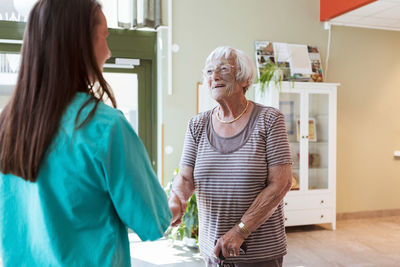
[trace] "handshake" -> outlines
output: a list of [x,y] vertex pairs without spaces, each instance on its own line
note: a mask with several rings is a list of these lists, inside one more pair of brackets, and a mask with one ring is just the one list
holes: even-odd
[[182,217],[186,210],[187,204],[187,199],[186,201],[181,198],[174,190],[171,190],[171,194],[169,199],[168,202],[169,207],[172,214],[171,225],[172,227],[178,226],[181,222]]
[[193,181],[193,168],[186,166],[181,166],[172,184],[168,201],[169,207],[172,214],[171,226],[175,227],[179,225],[188,205],[188,201],[195,191]]

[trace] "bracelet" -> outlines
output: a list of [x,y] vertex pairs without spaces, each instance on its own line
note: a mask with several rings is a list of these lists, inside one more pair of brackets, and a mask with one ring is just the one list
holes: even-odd
[[240,231],[246,235],[250,235],[251,234],[247,226],[241,221],[238,223],[237,224],[238,228],[239,226]]

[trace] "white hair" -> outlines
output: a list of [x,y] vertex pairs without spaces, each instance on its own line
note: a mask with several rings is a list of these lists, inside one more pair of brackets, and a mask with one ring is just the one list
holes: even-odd
[[[207,58],[205,64],[205,66],[209,65],[210,63],[219,59],[224,58],[228,60],[232,56],[235,60],[235,65],[237,70],[236,73],[236,80],[240,83],[244,82],[248,82],[247,86],[242,89],[246,92],[253,82],[255,78],[256,74],[256,70],[254,65],[250,58],[241,50],[226,46],[221,46],[213,50]],[[205,82],[205,76],[204,79]]]

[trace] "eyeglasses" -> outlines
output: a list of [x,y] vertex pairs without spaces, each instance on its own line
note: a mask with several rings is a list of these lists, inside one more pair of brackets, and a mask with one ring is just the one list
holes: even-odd
[[214,66],[207,66],[207,67],[203,69],[203,73],[206,77],[210,78],[216,71],[220,73],[221,74],[229,74],[234,67],[235,69],[235,66],[228,64],[224,64],[216,67]]

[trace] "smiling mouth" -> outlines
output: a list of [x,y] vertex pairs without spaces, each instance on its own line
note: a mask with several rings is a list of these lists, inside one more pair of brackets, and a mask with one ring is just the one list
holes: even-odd
[[218,88],[225,87],[225,85],[221,84],[219,85],[217,85],[212,88]]

